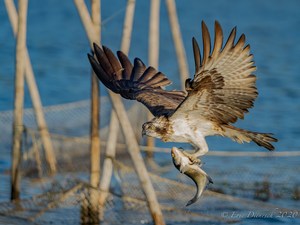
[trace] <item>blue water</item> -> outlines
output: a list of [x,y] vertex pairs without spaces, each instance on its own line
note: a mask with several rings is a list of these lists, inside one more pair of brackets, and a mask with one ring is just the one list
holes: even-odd
[[[278,151],[300,151],[300,84],[300,41],[300,1],[296,0],[282,1],[278,0],[226,1],[219,0],[213,1],[187,0],[176,1],[183,40],[186,49],[191,77],[194,70],[191,41],[192,37],[196,37],[201,44],[201,21],[204,20],[213,34],[214,21],[217,20],[222,24],[225,38],[234,26],[237,26],[238,35],[245,34],[247,42],[251,45],[251,52],[254,56],[255,63],[258,69],[255,73],[258,77],[257,84],[259,95],[253,108],[243,121],[238,121],[238,126],[256,131],[271,132],[280,140],[275,145]],[[90,50],[89,44],[73,1],[67,1],[53,0],[49,1],[29,0],[27,44],[32,63],[43,104],[47,106],[87,99],[90,95],[90,67],[86,55]],[[0,111],[13,110],[14,72],[15,42],[3,1],[0,1]],[[122,28],[126,1],[120,0],[102,0],[102,17],[105,22],[102,27],[102,43],[115,51],[119,49],[122,36]],[[161,9],[160,50],[159,69],[174,81],[171,89],[180,87],[177,61],[174,48],[165,5],[162,0]],[[136,5],[135,18],[129,58],[140,57],[147,65],[148,57],[149,1],[137,1]],[[210,149],[225,150],[263,150],[252,144],[239,145],[225,138],[212,137],[208,139]],[[9,168],[10,163],[7,157],[1,157],[0,162],[2,168]],[[25,104],[26,108],[32,107],[28,91],[26,88]],[[107,94],[102,87],[102,95]]]

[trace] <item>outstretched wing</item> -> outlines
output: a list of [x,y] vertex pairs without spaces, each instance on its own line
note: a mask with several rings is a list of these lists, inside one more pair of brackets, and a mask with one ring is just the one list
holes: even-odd
[[151,112],[154,116],[167,115],[172,114],[177,107],[186,97],[186,93],[182,91],[167,91],[162,88],[172,83],[163,73],[159,72],[151,66],[147,68],[141,60],[135,57],[134,64],[133,66],[127,57],[123,52],[119,51],[117,52],[118,60],[109,48],[103,46],[103,50],[94,43],[94,50],[96,57],[96,59],[88,53],[89,60],[94,71],[103,84],[112,91],[119,94],[126,99],[136,100],[143,103]]
[[211,47],[210,35],[206,25],[202,21],[203,55],[202,61],[199,48],[195,39],[193,37],[193,45],[195,64],[195,75],[193,80],[188,79],[186,82],[186,89],[188,92],[188,96],[184,102],[177,109],[176,114],[190,114],[196,117],[200,116],[206,119],[222,123],[234,123],[239,118],[243,118],[245,113],[253,106],[253,103],[258,94],[255,85],[256,77],[252,74],[256,69],[250,53],[250,45],[245,46],[245,36],[243,33],[235,45],[234,41],[236,34],[236,27],[232,30],[224,47],[222,47],[223,37],[223,33],[221,27],[217,21],[215,23],[215,34],[213,51]]

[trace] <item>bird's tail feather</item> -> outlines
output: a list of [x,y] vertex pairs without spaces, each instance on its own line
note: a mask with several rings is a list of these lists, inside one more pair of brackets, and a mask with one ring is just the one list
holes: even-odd
[[234,127],[235,126],[227,125],[223,125],[222,127],[224,131],[224,136],[226,136],[239,143],[254,141],[256,144],[265,148],[269,150],[274,150],[274,146],[269,142],[277,142],[277,138],[272,137],[273,134],[269,133],[262,133],[254,132]]

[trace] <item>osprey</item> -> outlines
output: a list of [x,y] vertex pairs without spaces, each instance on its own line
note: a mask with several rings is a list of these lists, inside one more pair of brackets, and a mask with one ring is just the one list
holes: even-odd
[[158,138],[166,142],[186,142],[191,144],[196,148],[194,153],[185,153],[193,162],[199,162],[197,158],[208,152],[208,146],[205,139],[206,136],[218,135],[230,138],[239,143],[254,141],[258,145],[273,151],[274,147],[270,142],[278,141],[269,133],[259,133],[238,128],[232,125],[239,119],[243,119],[246,112],[251,108],[258,93],[255,86],[256,76],[252,74],[256,69],[250,53],[250,46],[245,44],[245,34],[241,35],[239,39],[235,44],[236,28],[232,30],[225,45],[223,47],[223,33],[220,25],[216,20],[215,29],[214,46],[212,50],[210,36],[207,26],[202,22],[203,55],[201,59],[200,49],[195,38],[192,39],[195,65],[195,74],[193,79],[187,79],[185,85],[186,92],[173,90],[169,91],[163,88],[172,82],[163,74],[151,66],[147,67],[139,58],[135,58],[133,65],[122,51],[117,52],[118,60],[110,49],[104,46],[101,48],[94,43],[94,52],[96,57],[88,54],[89,60],[94,71],[103,84],[109,89],[127,99],[136,100],[144,104],[155,117],[150,121],[143,124],[142,133],[146,135]]

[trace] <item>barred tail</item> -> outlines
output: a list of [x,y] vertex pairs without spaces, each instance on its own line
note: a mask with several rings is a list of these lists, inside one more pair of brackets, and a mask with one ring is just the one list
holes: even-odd
[[224,131],[224,136],[226,136],[239,143],[254,141],[256,144],[265,148],[269,150],[274,150],[274,146],[269,142],[277,142],[277,138],[272,137],[273,134],[269,133],[263,133],[253,132],[237,128],[233,126],[229,125],[223,125],[222,127]]

